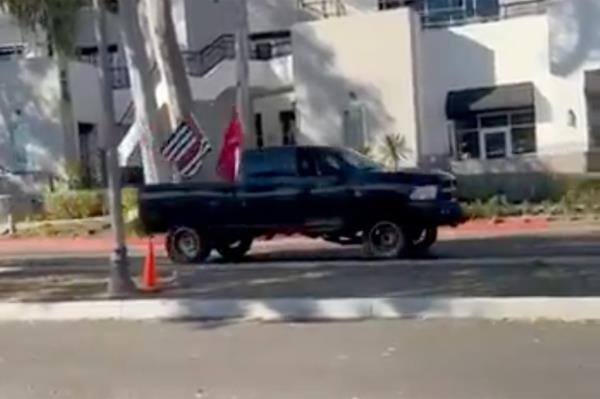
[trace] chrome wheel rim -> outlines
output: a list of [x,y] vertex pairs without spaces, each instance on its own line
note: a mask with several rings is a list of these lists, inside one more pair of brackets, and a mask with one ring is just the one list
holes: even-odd
[[191,259],[196,257],[200,250],[200,239],[198,235],[194,230],[186,228],[178,229],[175,235],[175,246],[177,251],[186,257]]
[[398,251],[402,242],[402,233],[399,227],[395,223],[389,222],[380,222],[371,229],[369,236],[369,241],[371,244],[374,254],[378,256],[394,256]]
[[425,229],[423,229],[416,231],[412,238],[412,242],[414,245],[418,245],[425,241],[427,237],[427,229],[423,228]]

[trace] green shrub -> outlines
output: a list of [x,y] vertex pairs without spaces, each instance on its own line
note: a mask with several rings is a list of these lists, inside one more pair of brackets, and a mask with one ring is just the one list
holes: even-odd
[[137,212],[138,204],[138,193],[137,189],[133,188],[124,188],[122,191],[122,200],[123,212],[125,216],[133,212]]
[[126,188],[122,190],[122,200],[124,220],[127,234],[129,235],[142,236],[144,235],[142,226],[139,219],[138,208],[138,193],[137,189],[133,188]]
[[57,219],[76,219],[101,216],[105,214],[104,195],[102,191],[94,190],[75,190],[71,191],[50,192],[45,194],[44,199],[44,214],[46,219],[54,220]]

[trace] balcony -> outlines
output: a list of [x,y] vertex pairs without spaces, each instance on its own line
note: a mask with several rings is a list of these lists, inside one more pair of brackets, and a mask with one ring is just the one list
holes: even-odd
[[[189,75],[195,77],[202,77],[224,60],[231,60],[235,59],[235,36],[232,34],[225,34],[220,36],[210,44],[198,51],[182,51],[186,69]],[[250,60],[266,61],[292,54],[291,35],[289,31],[277,31],[275,32],[268,32],[251,34],[249,38],[250,42]]]
[[[235,60],[235,36],[231,34],[223,34],[202,49],[195,51],[183,50],[182,54],[187,74],[193,77],[203,77],[224,60]],[[250,34],[250,59],[257,61],[267,61],[292,54],[291,35],[290,31],[275,31]],[[111,66],[109,70],[113,90],[130,89],[130,80],[128,70],[124,60],[115,49],[111,52],[109,51]],[[88,53],[78,52],[77,59],[81,62],[97,66],[98,62],[97,52]]]
[[527,15],[543,14],[547,11],[549,0],[518,0],[514,1],[498,0],[449,0],[445,1],[421,0],[379,0],[379,9],[384,10],[407,6],[413,6],[420,14],[423,28],[440,28],[475,23],[494,21]]

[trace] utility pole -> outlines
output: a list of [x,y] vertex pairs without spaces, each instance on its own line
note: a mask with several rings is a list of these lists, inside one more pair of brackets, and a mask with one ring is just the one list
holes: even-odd
[[236,93],[237,97],[237,107],[242,123],[244,135],[247,137],[255,137],[254,132],[254,114],[249,82],[250,75],[249,66],[250,54],[248,10],[248,0],[239,0],[240,4],[239,20],[238,25],[239,28],[236,34],[236,45],[237,87]]
[[101,87],[102,107],[101,139],[102,147],[105,151],[108,182],[108,194],[111,222],[115,243],[115,247],[110,257],[110,265],[108,285],[108,294],[112,297],[124,296],[134,291],[135,287],[130,275],[129,266],[122,211],[121,194],[121,174],[119,169],[114,105],[112,86],[112,77],[109,73],[109,62],[107,48],[107,37],[105,0],[93,0],[94,12],[94,24],[96,39],[98,47],[99,73],[99,79]]

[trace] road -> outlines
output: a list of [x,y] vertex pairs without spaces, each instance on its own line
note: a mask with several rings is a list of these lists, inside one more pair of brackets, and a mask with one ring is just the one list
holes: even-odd
[[[209,298],[340,297],[472,296],[600,296],[600,231],[595,228],[588,230],[562,230],[481,237],[444,237],[434,248],[431,256],[425,259],[405,259],[382,262],[362,259],[359,247],[345,248],[322,242],[305,239],[293,239],[257,244],[250,255],[240,264],[225,264],[217,258],[201,266],[173,265],[163,257],[158,258],[159,271],[166,282],[176,272],[179,283],[164,290],[161,296]],[[42,256],[29,259],[0,257],[0,300],[14,300],[37,301],[98,298],[105,294],[106,254],[86,256],[65,254]],[[139,276],[143,259],[132,256],[132,272]]]
[[205,399],[360,398],[380,399],[387,398],[534,399],[597,398],[600,391],[600,325],[576,324],[523,324],[435,321],[398,321],[333,324],[248,324],[150,323],[0,324],[0,397],[15,399],[59,398],[88,399],[128,399],[199,398]]
[[[545,257],[558,256],[600,256],[600,224],[589,222],[555,225],[547,230],[480,232],[455,232],[451,228],[442,231],[439,242],[432,248],[432,258],[440,259],[507,258],[539,256]],[[47,262],[54,264],[67,263],[72,264],[83,263],[92,264],[105,263],[107,249],[99,249],[105,244],[101,241],[87,251],[76,247],[78,241],[60,240],[55,243],[51,240],[42,240],[41,244],[34,240],[0,240],[0,265],[5,265],[27,259],[36,264]],[[360,247],[344,247],[318,240],[312,240],[299,237],[293,237],[264,242],[256,242],[250,254],[247,258],[247,262],[259,261],[263,262],[268,261],[279,262],[304,260],[356,259],[361,257]],[[134,259],[141,257],[145,251],[145,247],[130,247],[130,253]],[[158,246],[156,250],[159,257],[164,257],[163,246]]]

